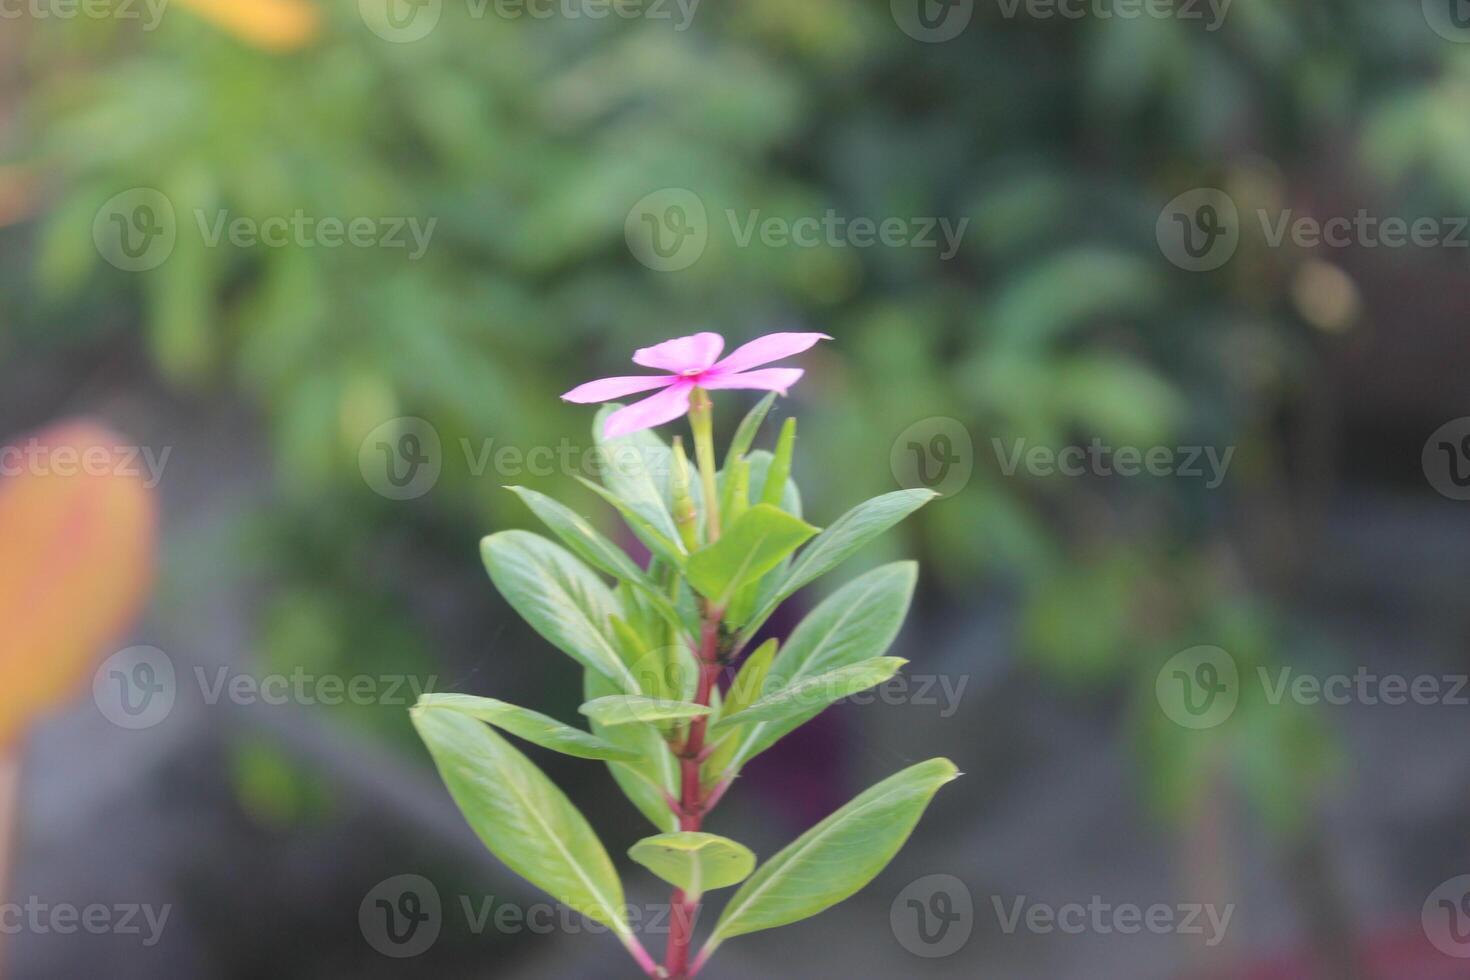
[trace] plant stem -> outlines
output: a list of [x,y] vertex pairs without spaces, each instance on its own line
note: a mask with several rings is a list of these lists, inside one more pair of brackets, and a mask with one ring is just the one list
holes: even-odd
[[707,544],[719,539],[721,529],[712,424],[712,403],[707,392],[696,386],[691,392],[689,418],[695,446],[696,459],[700,472],[704,505],[708,523]]
[[[681,831],[700,831],[704,817],[713,801],[705,796],[701,781],[701,767],[704,760],[707,716],[690,721],[688,735],[678,753],[681,780],[680,797],[675,811]],[[698,896],[689,897],[680,889],[675,889],[671,898],[671,926],[665,960],[665,969],[670,980],[686,980],[693,975],[689,966],[689,955],[694,923],[699,907]],[[700,667],[695,703],[710,705],[715,684],[721,670],[719,628],[725,610],[706,604],[702,609],[700,639],[695,653]]]

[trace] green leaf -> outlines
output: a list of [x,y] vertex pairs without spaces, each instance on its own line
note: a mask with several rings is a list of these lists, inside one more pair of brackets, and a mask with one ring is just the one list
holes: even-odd
[[567,906],[608,927],[627,943],[633,934],[625,913],[623,889],[611,859],[584,817],[567,798],[533,763],[487,726],[460,712],[438,708],[415,707],[410,714],[456,804],[487,848],[515,872]]
[[684,891],[688,899],[696,901],[706,891],[733,886],[746,879],[755,868],[755,855],[746,847],[725,837],[703,832],[676,832],[644,838],[629,849],[629,856],[665,881]]
[[579,758],[598,760],[633,761],[639,758],[637,753],[611,744],[596,736],[564,724],[550,717],[531,710],[494,699],[463,694],[432,693],[422,695],[418,701],[419,707],[452,710],[487,723],[542,747]]
[[728,470],[732,462],[748,453],[761,425],[775,402],[778,393],[772,392],[762,398],[743,418],[730,442],[724,462],[724,469]]
[[[593,733],[608,742],[638,755],[638,761],[608,763],[609,771],[621,791],[656,829],[667,832],[677,829],[678,822],[667,802],[667,797],[679,797],[681,776],[678,761],[669,750],[659,730],[654,726],[634,725],[602,726],[594,719],[589,719]],[[585,670],[583,696],[589,701],[616,693],[617,689],[603,676],[592,670]]]
[[783,424],[778,441],[777,448],[762,487],[760,502],[779,506],[783,499],[791,469],[797,425],[796,417],[789,417]]
[[517,530],[488,535],[481,543],[482,557],[493,582],[509,603],[542,637],[585,666],[600,672],[630,692],[638,691],[636,681],[608,638],[609,618],[619,610],[610,590],[595,574],[562,547],[535,534]]
[[664,619],[677,627],[682,626],[677,613],[667,598],[651,583],[643,572],[624,551],[597,531],[587,520],[556,500],[536,491],[521,486],[510,486],[505,488],[517,494],[546,525],[575,553],[592,566],[639,589],[649,603]]
[[[825,672],[882,656],[898,633],[909,606],[917,578],[917,566],[912,562],[898,562],[876,568],[840,588],[815,608],[793,632],[771,666],[765,685],[766,691],[778,691]],[[740,727],[732,768],[736,769],[820,711],[820,706],[808,713],[779,721],[758,722]]]
[[720,538],[691,555],[684,572],[693,587],[717,605],[724,606],[741,586],[757,579],[778,565],[781,560],[817,533],[817,529],[798,518],[770,505],[754,506],[728,527]]
[[772,857],[737,891],[724,910],[699,958],[704,961],[725,939],[790,924],[820,913],[857,892],[874,878],[901,848],[939,787],[960,775],[953,763],[940,757],[912,766],[867,790]]
[[[605,419],[621,406],[609,403],[597,413],[593,427],[594,440],[601,452],[601,479],[604,486],[638,518],[637,522],[630,520],[630,528],[641,538],[650,533],[660,541],[672,544],[678,540],[678,532],[669,506],[668,481],[672,468],[671,449],[649,429],[609,440],[603,438]],[[653,550],[654,544],[645,538],[645,543]]]
[[793,718],[808,719],[831,703],[887,681],[908,661],[901,658],[880,657],[863,661],[806,678],[762,698],[743,710],[723,717],[710,728],[711,733],[719,734],[742,725],[765,722],[779,724]]
[[615,508],[635,535],[656,555],[677,567],[683,567],[684,555],[674,538],[666,536],[629,503],[611,491],[577,474],[576,479]]
[[610,695],[587,702],[580,706],[579,711],[593,719],[604,728],[630,724],[656,724],[705,716],[713,712],[709,706],[684,701],[666,700],[639,695]]
[[770,666],[778,648],[778,642],[774,637],[763,643],[747,657],[730,688],[724,707],[724,716],[742,710],[761,698],[764,693],[764,686]]
[[797,556],[781,586],[767,599],[745,625],[741,632],[742,639],[748,638],[786,598],[842,562],[869,541],[939,495],[931,490],[919,488],[891,492],[869,500],[848,511],[818,536]]

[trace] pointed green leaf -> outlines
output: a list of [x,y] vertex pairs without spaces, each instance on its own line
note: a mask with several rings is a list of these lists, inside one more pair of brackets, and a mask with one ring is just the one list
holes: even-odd
[[730,688],[723,711],[726,717],[747,707],[764,696],[767,675],[778,648],[778,639],[772,638],[763,643],[747,657]]
[[[898,562],[876,568],[840,588],[815,608],[792,633],[771,666],[765,685],[766,691],[778,691],[812,676],[883,655],[898,633],[909,606],[917,578],[917,566],[912,562]],[[820,711],[819,707],[806,714],[777,721],[760,722],[742,726],[736,735],[739,745],[732,764],[735,769]]]
[[783,499],[791,469],[796,434],[797,422],[796,417],[789,417],[783,424],[774,457],[762,486],[760,502],[779,506]]
[[846,559],[874,537],[893,526],[923,505],[938,496],[934,491],[921,488],[895,491],[869,500],[848,511],[818,536],[795,558],[785,579],[777,590],[766,600],[743,628],[741,637],[749,637],[785,599]]
[[680,625],[678,614],[665,596],[659,593],[643,572],[624,551],[597,531],[586,519],[554,499],[526,487],[508,486],[508,490],[516,493],[562,542],[591,566],[637,588],[652,607],[670,623]]
[[726,605],[737,589],[770,571],[818,530],[798,518],[772,506],[763,504],[753,507],[730,525],[716,542],[705,546],[690,556],[684,572],[693,587],[717,605]]
[[579,711],[593,719],[604,728],[630,724],[656,724],[709,715],[712,710],[709,706],[683,701],[665,700],[639,695],[610,695],[587,702],[580,706]]
[[725,837],[701,832],[679,832],[658,835],[641,840],[628,850],[629,856],[665,881],[684,891],[689,899],[696,901],[706,891],[733,886],[746,879],[755,868],[755,855],[746,847]]
[[512,870],[552,896],[556,900],[611,929],[626,942],[632,934],[626,915],[622,885],[607,852],[581,813],[537,767],[489,727],[460,712],[438,708],[415,707],[410,714],[454,800],[483,843]]
[[494,699],[463,694],[431,693],[422,695],[418,701],[419,707],[452,710],[487,723],[511,734],[548,749],[579,758],[597,760],[636,761],[638,753],[614,745],[594,735],[563,724],[555,719],[531,710]]
[[[678,822],[667,802],[668,797],[677,798],[680,791],[680,774],[678,761],[669,750],[659,730],[654,726],[634,725],[602,726],[594,719],[588,719],[593,733],[608,742],[638,755],[637,761],[607,763],[610,773],[622,792],[655,828],[661,831],[677,830]],[[616,688],[606,678],[594,671],[588,669],[584,674],[583,696],[589,701],[616,693]]]
[[678,544],[661,532],[630,504],[611,491],[577,474],[576,479],[615,508],[635,535],[649,548],[652,553],[678,567],[682,567],[684,556]]
[[[604,421],[620,405],[608,404],[598,412],[593,425],[594,441],[601,451],[601,483],[639,519],[636,523],[630,520],[630,528],[641,538],[650,533],[661,543],[673,545],[679,538],[670,507],[668,486],[672,465],[671,451],[654,432],[645,430],[609,440],[603,437]],[[653,542],[645,538],[645,544],[654,549]]]
[[720,734],[738,726],[766,722],[777,725],[798,717],[804,722],[834,702],[887,681],[908,661],[901,658],[880,657],[863,661],[806,678],[765,696],[741,711],[724,716],[710,728],[711,733]]
[[794,923],[814,915],[853,895],[874,878],[901,848],[939,787],[960,775],[951,761],[941,758],[919,763],[875,785],[797,839],[763,865],[738,890],[724,910],[700,956],[701,962],[728,938]]
[[776,392],[771,392],[762,398],[743,418],[731,440],[724,462],[724,468],[728,469],[732,461],[748,453],[761,425],[775,402]]
[[600,578],[564,548],[531,532],[507,531],[485,537],[481,544],[482,557],[492,580],[505,599],[541,636],[588,668],[597,670],[630,692],[637,691],[637,683],[608,638],[610,616],[619,611],[612,594]]

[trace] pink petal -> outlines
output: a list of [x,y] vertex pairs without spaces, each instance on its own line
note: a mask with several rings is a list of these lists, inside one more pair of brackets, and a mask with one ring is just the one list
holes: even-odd
[[832,337],[819,333],[804,333],[782,332],[767,335],[742,345],[715,365],[724,372],[736,372],[800,353],[810,348],[820,341]]
[[631,405],[619,409],[607,417],[604,429],[604,438],[612,439],[665,423],[686,414],[689,408],[689,399],[693,384],[686,382],[678,382],[660,392]]
[[740,373],[730,374],[723,373],[708,375],[699,379],[699,385],[706,389],[755,389],[781,392],[782,395],[804,375],[803,369],[785,368],[771,368]]
[[590,403],[606,401],[622,397],[626,395],[668,386],[676,381],[675,377],[664,375],[657,376],[626,376],[605,378],[584,383],[560,396],[563,400],[580,403]]
[[653,346],[637,350],[632,359],[638,365],[666,370],[676,374],[704,370],[714,364],[724,347],[724,340],[718,333],[704,332],[693,335],[672,339]]

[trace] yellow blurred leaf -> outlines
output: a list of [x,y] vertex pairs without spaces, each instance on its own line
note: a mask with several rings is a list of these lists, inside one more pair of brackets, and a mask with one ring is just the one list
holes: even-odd
[[290,51],[306,45],[317,36],[320,24],[319,11],[309,0],[177,0],[180,4],[236,36],[258,47],[273,51]]
[[131,622],[150,590],[153,572],[157,516],[153,493],[145,486],[142,464],[127,452],[127,440],[93,423],[75,420],[58,424],[0,451],[0,562],[0,757],[4,756],[33,721],[72,695],[89,677],[95,661]]

